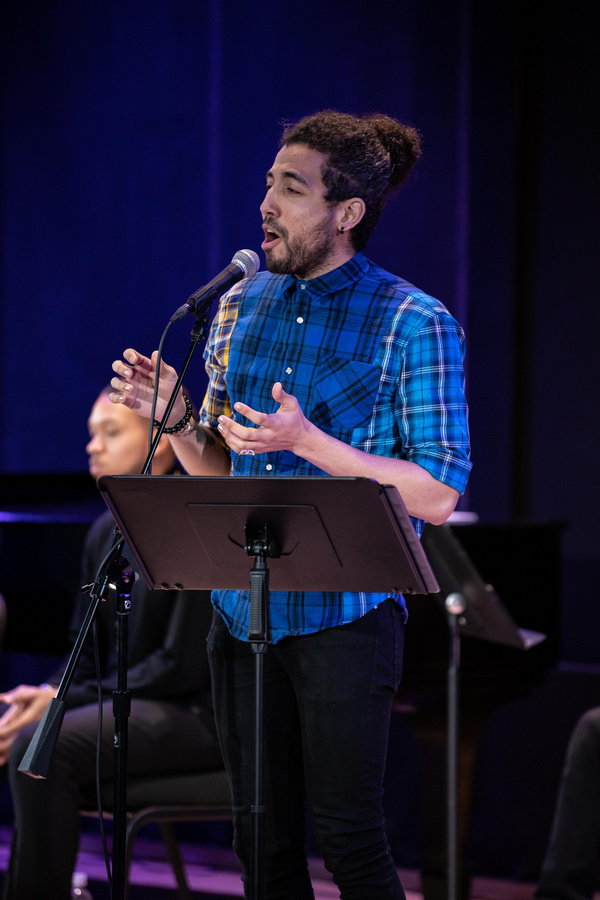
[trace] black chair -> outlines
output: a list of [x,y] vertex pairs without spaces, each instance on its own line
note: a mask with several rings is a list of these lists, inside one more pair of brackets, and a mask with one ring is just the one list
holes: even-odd
[[[177,822],[196,822],[232,819],[231,798],[228,782],[224,769],[210,772],[163,774],[128,778],[127,786],[127,821],[125,843],[125,897],[127,897],[127,888],[135,840],[142,827],[152,823],[158,823],[177,882],[179,895],[186,900],[192,900],[193,896],[188,885],[182,859],[173,824]],[[106,815],[112,814],[114,784],[107,781],[102,787],[102,801]],[[96,798],[93,787],[85,799],[81,811],[81,815],[98,817]]]

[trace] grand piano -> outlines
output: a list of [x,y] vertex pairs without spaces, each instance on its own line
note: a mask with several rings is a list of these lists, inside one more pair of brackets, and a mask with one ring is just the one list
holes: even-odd
[[[532,691],[558,659],[560,601],[561,525],[553,523],[474,524],[452,524],[452,531],[486,583],[491,583],[518,626],[545,634],[547,639],[526,650],[469,637],[461,638],[458,779],[461,900],[468,898],[468,874],[462,855],[469,824],[469,806],[474,762],[481,730],[495,709]],[[13,655],[32,660],[41,655],[62,656],[67,647],[67,632],[75,593],[79,587],[79,560],[84,537],[91,522],[105,507],[90,476],[83,474],[0,476],[0,594],[4,594],[7,610],[7,625],[0,661],[1,689],[12,686],[13,673],[6,660]],[[442,595],[408,596],[409,618],[406,635],[403,682],[397,696],[384,804],[392,849],[400,866],[421,868],[424,900],[447,899],[446,804],[446,714],[449,629]],[[417,809],[405,808],[407,786],[417,788]],[[414,753],[393,744],[394,736],[402,744],[407,734],[414,740]],[[20,680],[29,680],[25,671]]]

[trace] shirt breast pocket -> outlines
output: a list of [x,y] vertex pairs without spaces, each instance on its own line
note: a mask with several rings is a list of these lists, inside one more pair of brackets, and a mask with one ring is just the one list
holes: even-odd
[[312,409],[309,417],[313,423],[327,432],[336,435],[339,426],[345,430],[351,430],[365,424],[372,415],[381,377],[381,371],[378,367],[358,361],[334,357],[329,357],[320,362],[315,373]]

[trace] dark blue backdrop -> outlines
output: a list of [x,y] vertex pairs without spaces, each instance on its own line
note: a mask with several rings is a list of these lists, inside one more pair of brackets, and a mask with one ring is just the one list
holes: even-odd
[[[283,121],[329,106],[357,113],[379,110],[416,124],[424,136],[424,157],[408,187],[388,208],[368,248],[373,259],[442,299],[466,327],[474,470],[464,506],[487,522],[564,522],[561,653],[563,662],[599,672],[600,609],[597,601],[600,489],[597,467],[600,193],[598,169],[599,54],[593,4],[566,6],[556,0],[343,0],[266,3],[211,0],[4,0],[0,25],[2,129],[0,352],[0,474],[73,473],[85,471],[86,417],[98,390],[111,378],[110,363],[127,346],[153,350],[171,313],[199,286],[227,264],[238,248],[257,249],[262,238],[258,208]],[[499,792],[511,811],[495,815],[499,837],[476,824],[485,846],[514,859],[502,842],[509,835],[526,848],[531,809],[513,773],[546,798],[545,820],[537,829],[536,861],[540,860],[562,756],[574,715],[597,700],[595,682],[583,689],[550,682],[487,736],[496,753],[478,803],[497,811],[485,790]],[[170,331],[165,358],[179,366],[190,344],[188,319]],[[199,399],[205,379],[199,353],[187,381]],[[553,750],[551,774],[541,765],[550,757],[542,743]],[[557,707],[567,716],[556,728]]]
[[[368,250],[376,260],[441,298],[465,325],[469,342],[468,371],[475,467],[466,503],[486,521],[559,520],[566,523],[563,657],[597,663],[600,619],[595,603],[598,545],[599,480],[596,475],[598,193],[597,155],[598,63],[591,9],[572,13],[557,2],[470,3],[466,0],[386,0],[247,4],[234,0],[89,0],[9,0],[2,9],[2,280],[0,386],[0,470],[5,473],[79,471],[85,469],[85,418],[97,391],[110,377],[110,363],[126,346],[153,349],[171,312],[243,247],[257,248],[261,239],[258,210],[265,172],[273,158],[281,122],[327,106],[358,112],[380,110],[417,124],[424,136],[424,159],[408,188],[387,210]],[[189,344],[187,321],[171,331],[164,356],[179,365]],[[201,356],[187,381],[203,384]]]

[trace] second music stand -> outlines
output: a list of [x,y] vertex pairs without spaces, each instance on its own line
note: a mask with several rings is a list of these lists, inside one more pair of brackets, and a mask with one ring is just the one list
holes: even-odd
[[460,650],[460,637],[464,635],[524,650],[534,646],[546,638],[546,634],[518,627],[492,586],[485,583],[450,525],[434,526],[426,523],[422,537],[422,543],[440,588],[436,598],[446,613],[449,630],[449,654],[447,676],[447,879],[447,900],[465,900],[466,888],[459,863],[458,814],[458,725]]

